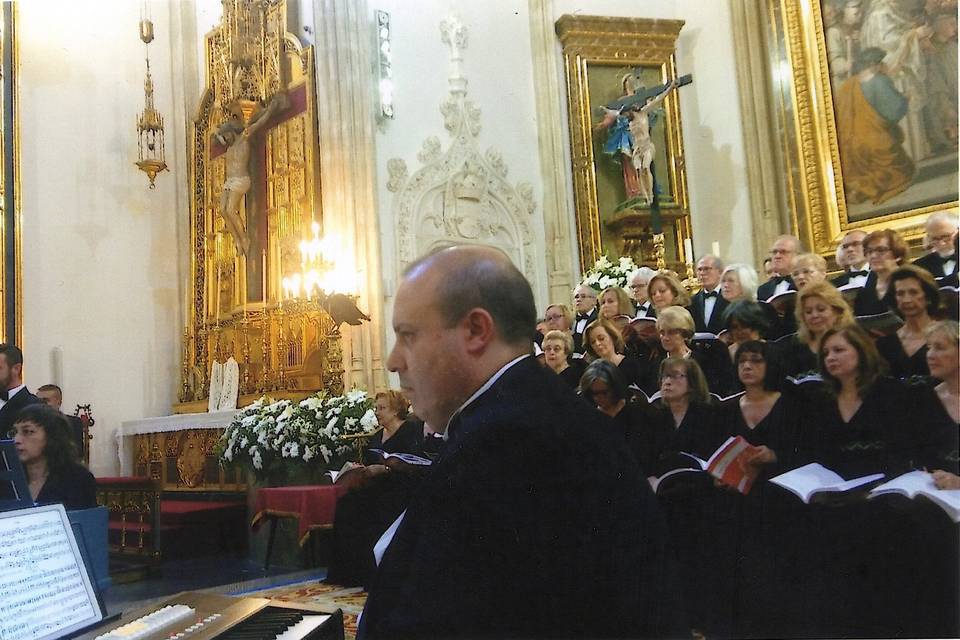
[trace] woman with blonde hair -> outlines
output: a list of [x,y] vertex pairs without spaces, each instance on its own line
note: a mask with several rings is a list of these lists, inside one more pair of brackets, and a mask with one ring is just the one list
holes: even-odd
[[632,301],[626,291],[622,288],[618,286],[611,286],[604,289],[599,296],[599,317],[619,325],[628,323],[634,314],[634,306]]
[[677,277],[670,272],[660,271],[650,279],[647,289],[649,298],[657,313],[670,306],[689,307],[691,300],[690,296]]
[[588,325],[584,333],[584,340],[587,351],[587,356],[590,360],[603,359],[618,367],[628,385],[636,385],[640,382],[642,374],[640,361],[636,357],[624,353],[625,344],[620,331],[613,323],[600,317]]
[[[706,374],[711,383],[710,390],[724,396],[730,388],[730,372],[732,368],[725,345],[716,339],[705,344],[693,343],[695,323],[691,314],[687,309],[677,306],[670,306],[658,312],[657,325],[660,338],[661,355],[660,360],[671,358],[680,359],[692,358]],[[653,387],[648,378],[646,388]],[[661,380],[655,380],[657,385]]]
[[820,255],[812,253],[803,253],[794,257],[791,269],[791,276],[795,285],[797,290],[801,290],[809,284],[816,282],[821,282],[826,280],[827,272],[827,263]]
[[798,330],[796,334],[780,341],[784,375],[791,376],[816,370],[821,338],[830,329],[850,326],[856,323],[849,306],[839,291],[829,282],[823,281],[809,284],[797,294],[795,313]]
[[570,357],[573,351],[573,338],[568,332],[554,330],[547,333],[543,338],[542,347],[546,366],[559,376],[570,388],[574,389],[578,387],[583,368],[583,360],[578,358],[572,362],[576,364],[570,364]]

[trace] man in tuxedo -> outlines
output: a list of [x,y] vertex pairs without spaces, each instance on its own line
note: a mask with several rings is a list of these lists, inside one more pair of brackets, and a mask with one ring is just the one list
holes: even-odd
[[696,272],[701,288],[692,298],[690,310],[694,320],[696,332],[706,332],[717,334],[723,329],[722,313],[729,304],[720,294],[720,278],[723,271],[723,262],[717,257],[709,254],[700,258],[697,263]]
[[597,304],[598,292],[589,286],[582,284],[576,287],[574,291],[574,308],[576,315],[573,328],[574,354],[583,355],[587,349],[582,338],[586,327],[598,317],[598,311]]
[[32,404],[39,403],[39,398],[28,391],[22,381],[23,354],[19,348],[11,344],[0,344],[0,437],[5,438],[13,426],[16,416],[23,407]]
[[628,291],[635,303],[635,318],[656,317],[656,313],[648,296],[648,285],[651,278],[656,274],[655,270],[645,266],[637,269],[631,273],[628,282]]
[[62,410],[62,390],[59,386],[52,384],[46,384],[38,387],[36,395],[40,402],[52,407],[59,411],[67,421],[70,426],[74,441],[77,447],[77,455],[82,458],[84,457],[84,433],[82,421],[76,416],[65,414]]
[[421,258],[408,267],[396,295],[393,319],[397,340],[386,364],[398,376],[403,392],[428,424],[444,427],[447,444],[405,510],[374,546],[378,566],[359,625],[358,638],[549,637],[677,637],[690,634],[679,621],[676,576],[672,569],[664,522],[639,463],[616,441],[614,425],[530,357],[528,332],[536,314],[530,285],[505,254],[493,248],[457,246]]
[[944,212],[938,212],[929,217],[925,226],[926,235],[932,249],[929,253],[914,261],[914,264],[930,272],[943,285],[957,286],[958,272],[957,246],[958,232],[958,222],[956,217]]
[[837,251],[838,261],[843,260],[844,272],[831,280],[835,287],[840,287],[848,285],[863,287],[869,274],[869,263],[866,259],[863,247],[863,240],[867,234],[861,230],[851,230],[843,236]]
[[[785,234],[778,237],[770,248],[771,269],[773,274],[770,279],[759,287],[757,294],[759,302],[763,302],[775,295],[797,289],[790,275],[794,257],[804,250],[799,239],[792,235]],[[794,314],[794,300],[786,302],[777,302],[772,305],[776,314],[776,318],[768,332],[767,338],[773,340],[790,334],[797,330]]]

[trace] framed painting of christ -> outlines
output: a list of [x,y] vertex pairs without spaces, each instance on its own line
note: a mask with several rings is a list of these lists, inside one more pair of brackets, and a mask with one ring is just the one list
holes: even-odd
[[838,239],[850,229],[894,228],[916,243],[922,243],[922,224],[929,214],[958,207],[957,32],[956,3],[948,0],[768,0],[773,37],[774,70],[783,121],[790,194],[801,235],[821,254],[832,254]]
[[601,254],[611,259],[629,255],[639,264],[656,262],[652,234],[664,233],[664,259],[673,269],[683,262],[683,240],[691,235],[678,98],[679,88],[674,54],[676,40],[684,21],[564,15],[556,22],[556,30],[562,46],[566,73],[570,144],[581,268],[588,269]]

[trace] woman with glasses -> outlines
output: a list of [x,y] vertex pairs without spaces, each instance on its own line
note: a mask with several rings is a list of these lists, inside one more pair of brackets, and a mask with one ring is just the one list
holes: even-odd
[[62,503],[67,510],[76,510],[96,507],[96,483],[92,474],[80,463],[70,427],[61,413],[54,408],[41,404],[35,404],[23,408],[18,414],[9,435],[12,440],[27,477],[31,497],[37,504]]
[[[694,343],[695,325],[693,318],[687,309],[677,306],[671,306],[660,311],[657,320],[661,352],[657,360],[664,360],[668,358],[695,360],[703,371],[710,383],[709,390],[723,396],[731,390],[731,377],[730,364],[727,354],[726,345],[718,340]],[[651,380],[649,372],[658,370],[652,367],[648,369],[648,378],[642,388],[652,390],[660,380]]]
[[893,273],[906,259],[908,248],[906,243],[896,231],[888,229],[871,232],[863,240],[864,253],[869,263],[870,273],[862,290],[858,293],[854,306],[855,316],[877,315],[892,309],[883,301],[890,288],[890,279]]
[[723,315],[724,326],[730,339],[728,350],[731,362],[735,362],[735,356],[741,345],[749,341],[755,341],[764,340],[771,323],[770,314],[759,303],[746,300],[739,300],[728,306]]
[[542,345],[546,366],[559,376],[564,383],[572,389],[576,389],[579,384],[584,363],[583,359],[575,359],[571,361],[570,357],[572,353],[573,343],[572,337],[566,332],[554,330],[547,333],[544,337]]
[[927,351],[925,330],[934,320],[932,316],[937,314],[940,302],[939,290],[933,278],[927,271],[912,265],[906,265],[894,271],[890,278],[890,284],[884,303],[895,308],[905,323],[894,333],[876,339],[876,347],[889,366],[890,375],[899,379],[930,375],[926,357]]

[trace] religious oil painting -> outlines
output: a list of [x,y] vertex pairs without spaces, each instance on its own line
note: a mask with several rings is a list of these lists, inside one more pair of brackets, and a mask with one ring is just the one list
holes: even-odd
[[843,183],[849,221],[855,222],[906,210],[915,209],[958,199],[958,129],[957,0],[821,0],[821,8]]

